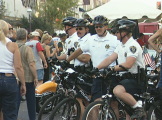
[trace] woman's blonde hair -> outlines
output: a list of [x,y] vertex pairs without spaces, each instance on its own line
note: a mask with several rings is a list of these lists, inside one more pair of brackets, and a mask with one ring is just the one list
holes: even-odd
[[8,33],[9,29],[8,23],[3,20],[0,20],[0,40],[4,45],[6,43],[6,39],[5,38]]
[[45,35],[44,33],[41,39],[41,43],[44,43],[45,40],[52,39],[52,38],[47,32]]

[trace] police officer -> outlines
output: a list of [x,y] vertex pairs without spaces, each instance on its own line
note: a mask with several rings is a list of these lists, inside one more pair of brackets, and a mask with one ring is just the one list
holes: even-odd
[[[79,55],[83,53],[84,52],[88,52],[90,53],[93,66],[93,67],[97,67],[100,63],[102,61],[107,57],[111,55],[115,49],[120,43],[117,39],[116,36],[110,34],[107,30],[108,20],[103,16],[100,15],[95,17],[93,23],[95,27],[97,34],[91,36],[84,46],[82,46],[75,51],[72,55],[68,57],[67,61],[70,61],[75,58]],[[94,78],[91,92],[92,96],[92,100],[98,100],[102,95],[106,93],[106,87],[102,79],[104,78]],[[116,65],[116,62],[114,62],[109,66],[113,66]]]
[[[77,34],[79,38],[78,41],[78,43],[74,45],[75,50],[77,50],[77,49],[81,47],[79,46],[84,46],[84,44],[85,46],[87,39],[88,41],[91,35],[89,32],[89,28],[90,22],[86,19],[78,19],[75,24],[74,26],[76,27]],[[79,55],[75,60],[74,64],[75,68],[77,66],[82,66],[89,62],[90,58],[90,53],[88,52],[83,52],[83,54]]]
[[[124,102],[131,106],[135,109],[135,113],[131,116],[132,119],[139,118],[143,117],[145,114],[141,104],[135,100],[135,99],[132,95],[136,93],[140,93],[141,92],[141,88],[139,86],[137,78],[138,69],[138,65],[140,68],[144,68],[145,67],[143,58],[142,53],[143,53],[142,49],[138,43],[138,42],[134,40],[132,36],[132,32],[136,24],[135,22],[128,20],[118,20],[117,23],[113,29],[117,32],[116,33],[117,39],[121,41],[122,43],[121,45],[117,47],[112,55],[108,57],[103,61],[102,61],[100,65],[97,66],[98,69],[104,68],[111,64],[112,62],[118,58],[118,63],[120,64],[112,67],[111,66],[111,70],[114,71],[122,71],[124,78],[124,75],[127,75],[113,90],[114,95],[121,99]],[[128,74],[130,73],[133,77],[128,76]],[[123,71],[125,71],[128,70],[127,72],[123,73]],[[127,76],[129,77],[128,79]]]
[[[78,43],[79,36],[78,38],[77,33],[74,25],[77,19],[73,17],[67,17],[63,19],[62,24],[64,25],[64,29],[68,35],[68,37],[65,42],[66,46],[65,44],[66,48],[66,54],[59,56],[57,56],[57,59],[60,60],[66,60],[66,59],[70,54],[70,53],[74,51],[74,45]],[[71,67],[74,67],[74,61],[71,61]]]
[[[89,32],[89,28],[90,22],[86,19],[77,19],[77,21],[76,21],[74,26],[76,27],[77,34],[79,38],[78,40],[78,44],[75,44],[74,46],[75,50],[76,50],[82,46],[86,45],[86,41],[88,41],[91,36],[91,34]],[[82,72],[89,67],[90,55],[90,53],[88,52],[84,52],[76,58],[74,64],[75,68],[78,72]],[[79,92],[78,92],[77,96],[77,100],[79,101],[81,108],[81,115],[80,120],[82,119],[82,116],[84,112],[85,106],[89,105],[88,104],[88,101],[87,101],[81,96]],[[84,90],[90,95],[91,91],[91,89],[88,85],[88,87],[84,85],[81,85],[81,88]],[[84,106],[83,104],[84,102]]]

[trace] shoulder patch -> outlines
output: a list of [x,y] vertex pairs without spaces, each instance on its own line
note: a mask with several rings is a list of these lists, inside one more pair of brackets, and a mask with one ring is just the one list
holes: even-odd
[[71,39],[68,43],[69,45],[71,43]]
[[125,52],[124,56],[127,57],[127,53]]
[[135,53],[137,49],[135,46],[130,46],[130,51],[133,53]]

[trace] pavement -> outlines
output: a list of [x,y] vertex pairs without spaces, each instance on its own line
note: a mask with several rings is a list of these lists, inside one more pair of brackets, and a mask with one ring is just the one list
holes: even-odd
[[26,101],[22,101],[20,105],[20,107],[18,115],[18,119],[16,120],[29,120],[27,108]]

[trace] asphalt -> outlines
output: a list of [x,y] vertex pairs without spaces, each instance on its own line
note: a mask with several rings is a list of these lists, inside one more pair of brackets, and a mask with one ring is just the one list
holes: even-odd
[[22,101],[24,102],[21,102],[19,111],[18,115],[18,119],[16,120],[29,120],[28,114],[27,110],[26,101]]

